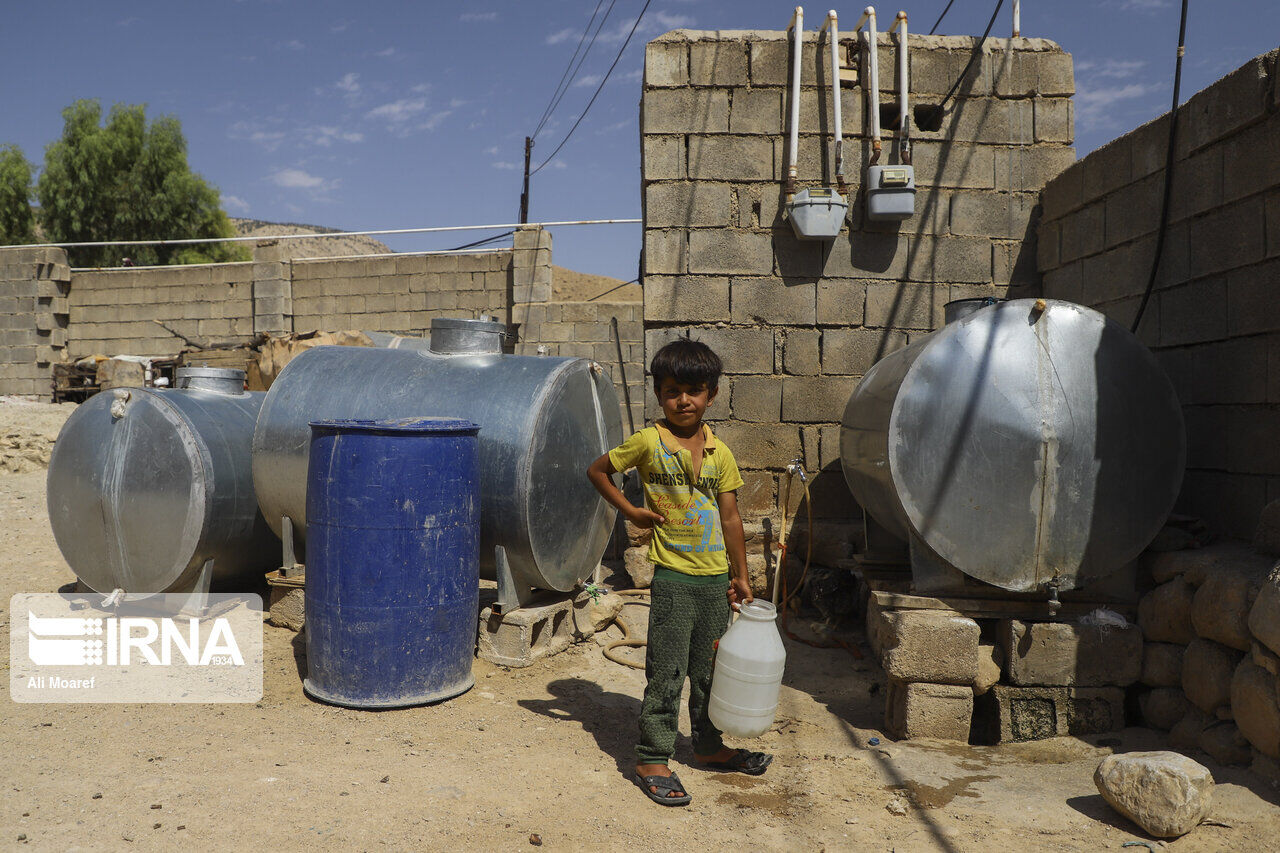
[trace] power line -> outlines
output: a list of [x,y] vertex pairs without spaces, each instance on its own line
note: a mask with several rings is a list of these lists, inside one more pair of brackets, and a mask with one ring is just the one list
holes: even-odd
[[933,26],[929,31],[929,35],[933,35],[949,11],[955,0],[949,0]]
[[[616,0],[612,0],[593,36],[579,59],[579,53],[604,0],[597,0],[595,8],[557,86],[550,99],[531,137],[535,139],[551,116],[572,83],[600,33],[612,10]],[[574,64],[575,59],[579,60],[575,68]]]
[[569,140],[589,111],[623,55],[652,0],[646,0],[629,33],[614,60],[584,109],[566,135],[548,157],[529,174],[535,174],[547,165],[558,153]]
[[920,124],[928,125],[933,122],[941,123],[943,110],[961,83],[970,72],[975,62],[980,58],[987,39],[1003,5],[1003,0],[998,1],[987,26],[981,38],[975,47],[967,64],[940,103],[930,109],[929,121],[916,122]]

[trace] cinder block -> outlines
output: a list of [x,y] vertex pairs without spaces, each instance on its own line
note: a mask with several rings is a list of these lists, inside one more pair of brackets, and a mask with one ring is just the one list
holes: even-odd
[[[1224,146],[1219,145],[1198,153],[1176,164],[1174,190],[1170,200],[1170,220],[1176,222],[1221,206],[1223,202],[1224,168]],[[1146,213],[1151,222],[1153,231],[1158,215],[1158,207]],[[1159,180],[1161,198],[1163,193],[1163,175],[1148,179],[1154,181]],[[1262,152],[1252,151],[1247,155],[1249,160],[1260,156]],[[1264,184],[1253,183],[1253,191]],[[1262,179],[1264,175],[1254,175],[1254,179]],[[1231,171],[1247,171],[1232,167]]]
[[684,86],[689,83],[688,43],[684,41],[655,41],[648,44],[646,48],[644,71],[644,85],[654,87],[675,87]]
[[992,283],[999,287],[1038,288],[1040,277],[1036,268],[1036,243],[1034,236],[1024,241],[992,241]]
[[1062,219],[1061,224],[1062,229],[1060,255],[1063,262],[1067,262],[1098,253],[1104,248],[1104,202],[1096,202]]
[[975,710],[975,728],[981,728],[986,740],[1002,742],[1030,741],[1062,736],[1104,733],[1124,728],[1124,689],[1116,687],[1087,688],[1045,687],[1019,687],[997,683],[978,700]]
[[[793,425],[777,423],[749,423],[736,421],[726,422],[716,427],[716,432],[732,450],[741,467],[753,469],[771,468],[780,469],[801,453],[802,448],[799,428]],[[735,382],[742,380],[736,377]]]
[[1073,623],[1029,623],[1018,620],[1003,620],[1000,627],[1000,639],[1005,655],[1007,676],[1013,684],[1021,686],[1127,686],[1137,681],[1141,675],[1143,652],[1143,633],[1137,625],[1128,625],[1123,628],[1103,627]]
[[[1261,188],[1272,188],[1280,186],[1280,112],[1232,137],[1214,148],[1222,151],[1222,160],[1227,166],[1222,173],[1222,198],[1224,202],[1231,202],[1257,192]],[[1249,163],[1251,168],[1238,168],[1240,163]]]
[[1190,238],[1196,246],[1196,251],[1190,254],[1190,273],[1197,277],[1257,262],[1265,257],[1265,226],[1263,218],[1263,206],[1261,197],[1256,196],[1191,221],[1190,226]]
[[[942,143],[920,140],[913,144],[913,163],[917,176],[917,185],[956,188],[990,189],[995,187],[995,164],[996,150],[989,146],[970,145],[961,143]],[[1039,187],[1029,185],[1026,190],[1031,191]]]
[[880,328],[931,330],[943,325],[943,306],[950,296],[948,290],[944,287],[912,282],[891,283],[883,282],[869,282],[866,289],[865,323],[867,327]]
[[1161,346],[1180,345],[1227,338],[1228,320],[1227,287],[1225,278],[1215,277],[1198,280],[1190,284],[1160,292],[1160,312],[1159,335]]
[[688,251],[687,232],[682,230],[666,230],[646,229],[644,236],[644,271],[646,275],[655,274],[682,274],[688,271]]
[[824,278],[818,282],[816,297],[816,320],[819,325],[857,326],[862,324],[864,319],[867,283],[863,281]]
[[1280,330],[1280,311],[1275,310],[1276,288],[1280,278],[1280,259],[1233,270],[1227,277],[1228,332],[1232,337]]
[[886,698],[885,719],[886,730],[893,738],[901,740],[925,738],[968,742],[973,714],[974,696],[971,686],[921,683],[909,683],[891,680]]
[[655,133],[724,133],[728,131],[728,91],[724,89],[649,89],[642,94],[642,132],[646,134]]
[[[767,40],[750,41],[749,46],[750,72],[752,86],[783,86],[788,84],[791,65],[791,50],[790,39],[779,38]],[[813,86],[818,84],[818,52],[825,47],[826,53],[823,58],[825,72],[829,49],[824,42],[819,46],[816,34],[807,33],[802,37],[801,80],[802,86]],[[829,75],[823,74],[824,80]]]
[[[912,250],[912,240],[894,233],[878,233],[862,231],[852,231],[837,237],[826,250],[809,242],[801,242],[785,232],[775,232],[775,244],[778,250],[779,267],[785,274],[800,275],[820,275],[824,278],[898,279],[906,277],[908,260]],[[789,245],[794,246],[797,252],[804,252],[798,258],[812,258],[813,269],[798,265],[792,272],[783,264],[782,248]]]
[[715,274],[768,275],[773,271],[773,249],[771,235],[767,232],[734,231],[718,229],[706,230],[695,230],[689,233],[689,248],[690,272]]
[[857,378],[828,376],[814,377],[787,376],[783,378],[782,420],[793,423],[830,423],[840,421],[849,398],[857,384]]
[[686,336],[704,342],[716,352],[724,363],[727,372],[733,374],[774,374],[774,333],[772,329],[744,328],[670,327],[645,330],[645,352],[651,355],[668,342],[677,338]]
[[978,673],[979,627],[975,621],[952,612],[923,610],[879,611],[876,630],[879,634],[880,658],[886,674],[898,682],[930,682],[940,684],[973,685]]
[[1064,52],[1030,51],[1007,51],[993,50],[986,59],[996,94],[1003,97],[1060,96],[1071,96],[1075,91],[1072,57]]
[[1072,100],[1064,98],[1039,98],[1034,101],[1034,123],[1035,143],[1048,142],[1070,144],[1074,139],[1074,113]]
[[775,135],[783,132],[783,88],[757,88],[753,89],[739,88],[731,91],[729,126],[729,132],[735,134],[756,134]]
[[1273,61],[1267,54],[1252,59],[1244,65],[1190,98],[1183,108],[1188,120],[1185,126],[1179,119],[1179,143],[1176,154],[1179,158],[1216,140],[1226,138],[1264,115],[1271,93],[1269,89],[1271,82],[1268,63]]
[[642,177],[645,181],[683,179],[687,176],[685,138],[681,136],[661,136],[645,135],[643,142],[643,172]]
[[730,226],[731,204],[730,184],[701,181],[690,182],[662,182],[649,184],[645,191],[645,226],[651,228],[701,226]]
[[[1068,146],[1041,144],[1040,145],[995,149],[993,154],[994,178],[994,188],[1003,191],[1037,192],[1076,162],[1074,149]],[[1048,192],[1043,202],[1047,218],[1056,218],[1069,210],[1080,206],[1082,202],[1077,198],[1067,206],[1056,206],[1050,203]],[[1074,194],[1071,187],[1073,179],[1068,179],[1063,185],[1062,194],[1069,198]],[[1048,215],[1048,211],[1056,211],[1053,216]],[[1074,189],[1079,192],[1080,187],[1077,183]]]
[[748,82],[747,47],[743,41],[722,39],[711,41],[698,41],[690,44],[689,67],[689,82],[695,86],[743,86]]
[[776,165],[773,138],[764,136],[729,135],[695,135],[688,138],[687,168],[689,179],[707,181],[770,181],[774,179]]
[[740,376],[732,379],[732,413],[735,420],[776,424],[780,419],[782,386],[780,378],[754,376]]
[[1034,140],[1034,110],[1031,100],[1005,100],[977,98],[951,101],[947,108],[942,124],[942,134],[944,138],[961,143],[979,143],[1013,145],[1030,145]]
[[1030,231],[1034,228],[1038,205],[1037,194],[1025,193],[960,192],[950,196],[949,229],[953,235],[1018,239],[1025,239]]
[[904,332],[887,329],[854,328],[850,329],[827,329],[822,334],[822,373],[830,375],[845,375],[862,376],[879,360],[890,353],[907,345],[907,336]]
[[573,643],[573,597],[537,603],[503,614],[495,614],[490,606],[480,612],[479,625],[478,656],[492,663],[504,666],[518,668],[530,666],[538,659],[564,651]]
[[740,324],[777,324],[810,325],[815,324],[816,300],[816,285],[812,282],[780,280],[776,278],[756,279],[735,279],[731,283],[732,322]]
[[781,332],[783,357],[783,368],[786,373],[792,375],[812,376],[820,373],[820,334],[817,330],[797,329],[786,329]]

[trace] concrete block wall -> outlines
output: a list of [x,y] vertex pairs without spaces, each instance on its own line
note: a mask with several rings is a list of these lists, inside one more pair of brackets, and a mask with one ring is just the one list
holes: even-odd
[[[1155,291],[1138,334],[1153,349],[1173,382],[1183,406],[1188,434],[1188,459],[1179,510],[1205,518],[1216,532],[1246,538],[1253,535],[1263,505],[1280,498],[1280,292],[1280,82],[1277,73],[1280,50],[1258,57],[1188,100],[1180,112],[1169,226]],[[1168,114],[1109,143],[1067,169],[1044,188],[1038,255],[1045,295],[1093,306],[1129,328],[1150,273],[1164,183]]]
[[[709,342],[726,363],[726,377],[708,415],[738,456],[747,483],[738,500],[749,516],[775,515],[780,507],[780,472],[791,458],[802,457],[809,471],[821,470],[813,485],[816,515],[861,521],[839,469],[839,419],[857,381],[878,358],[941,325],[943,304],[950,299],[1038,289],[1034,240],[1042,184],[1072,163],[1072,60],[1055,43],[1036,39],[991,39],[947,108],[939,131],[913,131],[917,215],[899,225],[866,221],[861,178],[869,159],[867,96],[862,86],[845,86],[841,95],[851,213],[835,243],[799,242],[784,217],[790,43],[781,31],[674,31],[648,44],[641,110],[644,219],[644,312],[646,360],[671,338],[687,335]],[[831,185],[829,47],[810,33],[803,45],[798,187]],[[978,41],[969,37],[910,37],[910,93],[913,106],[937,104],[964,69]],[[880,40],[882,104],[895,104],[895,51],[888,35]],[[851,38],[841,42],[842,65],[860,65],[861,53]],[[880,163],[898,163],[898,153],[888,133]],[[650,399],[648,416],[659,414]]]
[[233,341],[247,343],[254,337],[254,263],[233,263],[133,269],[73,270],[70,276],[68,341],[67,352],[71,359],[95,354],[110,355],[172,356],[181,350],[185,342],[154,321],[159,321],[183,335],[206,342]]
[[617,319],[626,379],[632,405],[631,415],[637,428],[643,427],[646,395],[642,304],[637,302],[582,301],[524,305],[522,313],[526,319],[516,351],[520,355],[541,355],[590,358],[601,364],[612,378],[621,412],[624,432],[629,429],[622,382],[623,370],[619,368],[618,347],[612,335],[612,318]]
[[291,262],[293,313],[293,331],[300,332],[316,329],[365,329],[411,335],[425,335],[433,318],[486,315],[505,316],[512,265],[512,251],[490,251],[454,254],[408,254],[391,257],[349,258],[313,261],[297,260]]
[[61,360],[67,341],[70,268],[63,250],[32,248],[0,251],[0,394],[10,394],[49,397],[51,393],[51,364]]

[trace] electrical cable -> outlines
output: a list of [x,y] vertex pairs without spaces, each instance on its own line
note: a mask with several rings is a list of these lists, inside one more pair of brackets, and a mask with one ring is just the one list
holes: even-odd
[[569,78],[569,74],[586,38],[604,0],[597,0],[595,8],[585,27],[573,54],[570,58],[562,75],[543,113],[540,117],[537,126],[530,138],[535,138],[548,119],[553,108],[553,103],[561,92],[561,88],[567,86],[566,77],[571,82],[572,78]]
[[646,0],[629,33],[610,67],[586,106],[566,135],[548,157],[537,167],[531,171],[530,175],[535,174],[547,165],[558,153],[569,140],[589,111],[623,55],[652,0]]
[[1156,242],[1149,279],[1130,331],[1136,335],[1156,282],[1168,224],[1177,134],[1182,66],[1185,53],[1185,41],[1188,0],[1182,0],[1178,47],[1177,51],[1172,103],[1170,114],[1170,127],[1165,166],[1165,178],[1159,223],[1156,233]]
[[964,69],[940,103],[933,107],[930,112],[929,121],[918,121],[917,124],[928,127],[933,121],[940,125],[943,111],[946,105],[972,68],[974,64],[982,55],[982,50],[1002,7],[1004,0],[998,0],[994,11],[983,34]]
[[512,230],[487,238],[479,240],[449,249],[448,251],[458,251],[481,246],[492,243],[514,234],[514,231]]
[[949,0],[933,26],[929,31],[929,35],[933,35],[952,6],[955,0]]
[[[595,31],[590,42],[580,58],[570,77],[570,85],[576,77],[591,48],[600,34],[617,0],[610,0],[610,4]],[[558,106],[560,102],[567,93],[569,85],[566,85],[552,103],[548,115],[548,119]]]
[[625,286],[638,283],[640,279],[634,279],[622,283],[590,298],[584,301],[594,301]]

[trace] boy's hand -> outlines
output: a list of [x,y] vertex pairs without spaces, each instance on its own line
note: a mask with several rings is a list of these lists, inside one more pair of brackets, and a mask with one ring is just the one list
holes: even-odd
[[728,593],[731,608],[736,611],[740,609],[740,605],[754,600],[748,580],[736,577],[732,577]]
[[634,525],[639,528],[646,529],[652,529],[655,525],[667,522],[665,516],[644,507],[636,507],[632,506],[630,511],[626,513],[627,519]]

